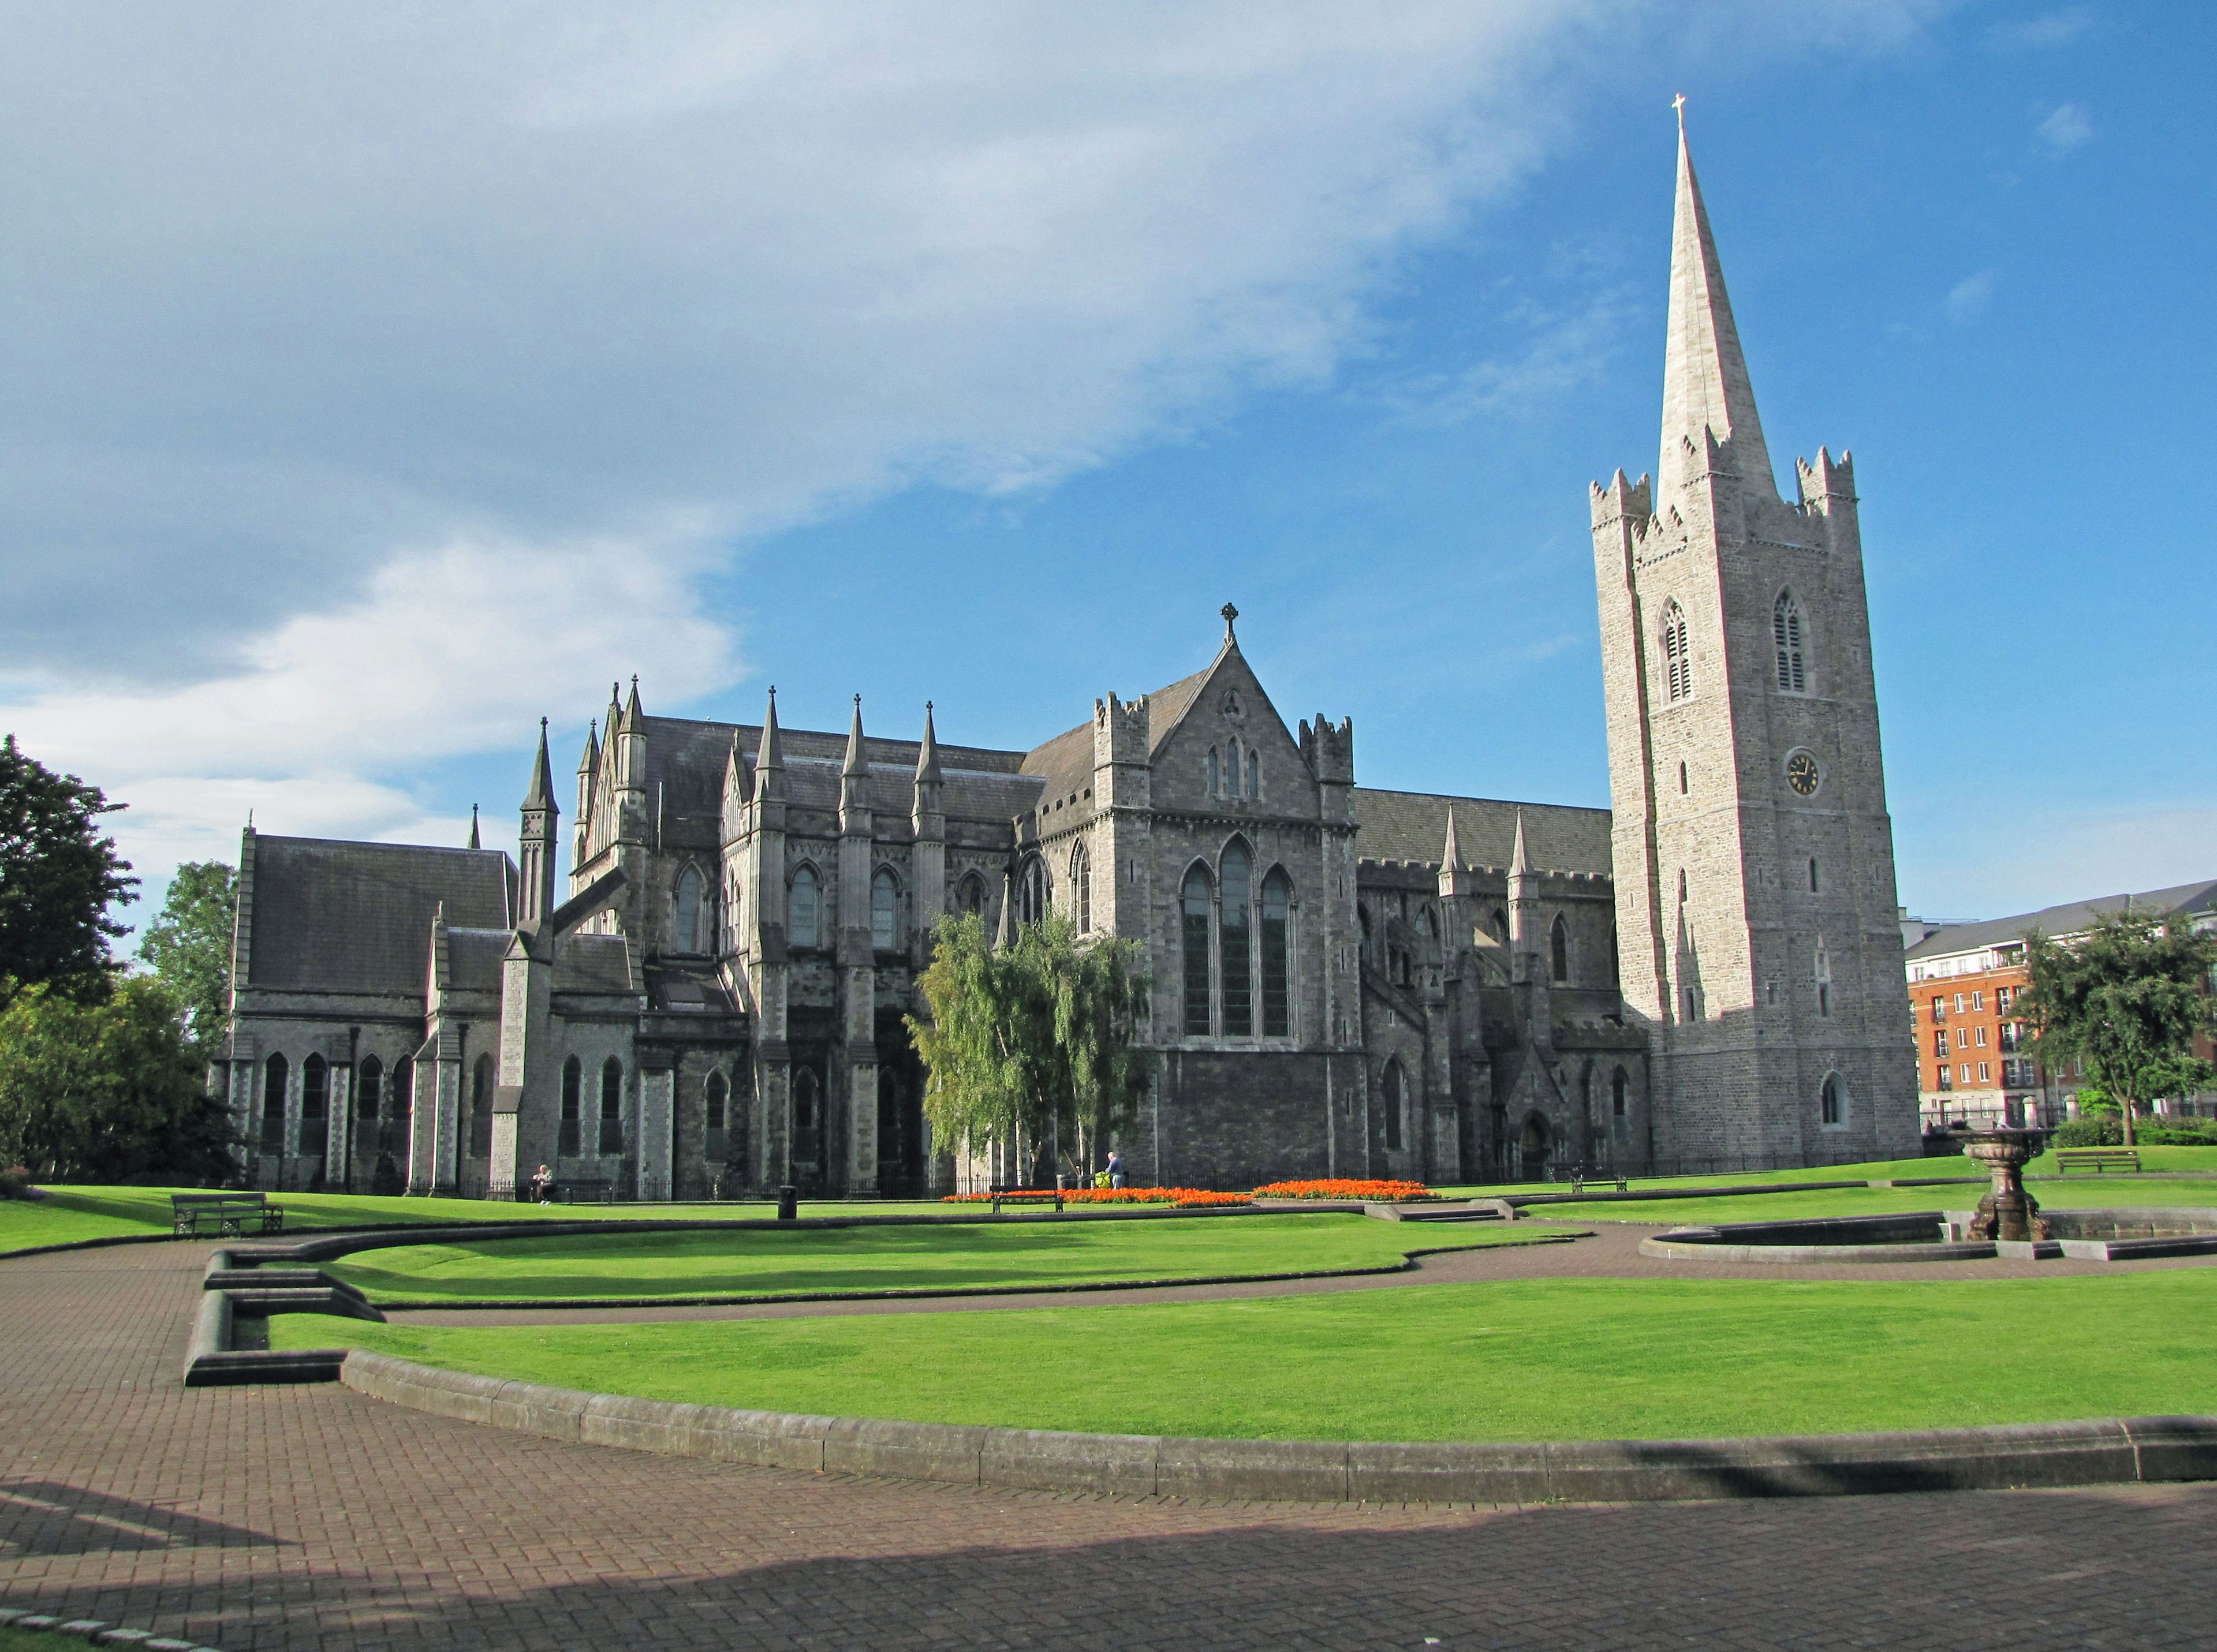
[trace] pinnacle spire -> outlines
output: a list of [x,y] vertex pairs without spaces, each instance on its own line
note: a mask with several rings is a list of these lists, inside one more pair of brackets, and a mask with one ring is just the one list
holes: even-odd
[[939,782],[942,779],[934,724],[932,702],[927,700],[925,725],[920,747],[915,779],[918,784]]
[[1448,808],[1442,863],[1442,872],[1452,873],[1464,869],[1454,806],[1451,803]]
[[1510,872],[1511,876],[1529,875],[1532,870],[1527,847],[1522,814],[1521,807],[1516,810],[1514,842]]
[[589,724],[589,736],[582,754],[577,772],[582,776],[590,777],[596,771],[600,752],[597,718]]
[[473,803],[472,809],[472,823],[467,847],[472,850],[478,850],[481,848],[479,816],[479,806]]
[[769,691],[768,707],[756,761],[756,796],[758,800],[783,795],[781,740],[777,716],[775,688],[773,685]]
[[[528,790],[521,807],[527,811],[552,809],[553,803],[547,737],[547,720],[542,717],[539,743]],[[474,825],[472,847],[476,847]]]
[[861,707],[861,697],[857,693],[854,699],[854,705],[845,760],[842,773],[843,779],[868,775],[868,769]]
[[1706,436],[1710,435],[1730,453],[1730,465],[1749,487],[1775,492],[1776,486],[1706,209],[1691,161],[1681,110],[1662,436],[1656,497],[1658,510],[1689,480],[1707,470]]
[[625,728],[627,732],[642,731],[643,716],[638,687],[639,677],[634,674],[631,679],[630,695],[624,711]]

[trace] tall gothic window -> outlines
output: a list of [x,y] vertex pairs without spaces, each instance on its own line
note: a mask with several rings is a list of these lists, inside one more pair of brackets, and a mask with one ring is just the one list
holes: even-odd
[[1405,1102],[1405,1085],[1400,1063],[1396,1059],[1388,1062],[1383,1076],[1384,1145],[1389,1150],[1401,1150],[1404,1138],[1403,1113]]
[[1213,798],[1220,794],[1220,752],[1213,746],[1207,754],[1206,764],[1207,785],[1207,793]]
[[491,1152],[493,1120],[492,1108],[493,1065],[490,1054],[480,1055],[473,1067],[471,1088],[470,1113],[470,1152],[474,1156],[489,1157]]
[[1247,795],[1251,800],[1259,799],[1260,791],[1260,776],[1259,755],[1251,749],[1246,757]]
[[1504,946],[1507,946],[1510,939],[1510,925],[1505,912],[1498,908],[1490,915],[1489,929],[1497,941]]
[[897,880],[890,870],[881,869],[873,877],[871,899],[871,922],[874,949],[880,952],[892,952],[899,946],[899,893]]
[[819,944],[820,884],[814,868],[804,865],[794,874],[790,891],[789,911],[789,939],[794,946],[813,947]]
[[397,1156],[408,1151],[412,1119],[412,1063],[404,1061],[396,1064],[391,1077],[389,1101],[386,1108],[380,1150]]
[[263,1155],[281,1156],[284,1149],[286,1096],[289,1076],[288,1061],[281,1052],[269,1057],[264,1069],[264,1087],[260,1132],[260,1150]]
[[1070,862],[1070,872],[1074,922],[1078,932],[1084,934],[1090,931],[1090,885],[1091,877],[1089,851],[1082,841],[1072,848]]
[[563,1074],[557,1151],[559,1157],[577,1157],[581,1152],[582,1068],[577,1057],[572,1055],[565,1061]]
[[1825,1126],[1837,1126],[1844,1123],[1844,1109],[1842,1083],[1837,1073],[1826,1075],[1820,1094],[1820,1121]]
[[1666,601],[1661,613],[1658,626],[1664,658],[1668,697],[1672,703],[1689,697],[1691,691],[1690,658],[1684,614],[1674,599]]
[[957,910],[965,914],[983,914],[985,903],[985,886],[982,878],[973,872],[963,877],[958,887]]
[[1613,1119],[1621,1120],[1627,1117],[1627,1076],[1624,1068],[1619,1067],[1614,1069],[1611,1081],[1611,1105]]
[[1020,877],[1018,891],[1018,916],[1021,922],[1036,924],[1043,922],[1047,913],[1049,903],[1047,874],[1043,860],[1034,854],[1026,861]]
[[728,1092],[726,1083],[720,1072],[713,1070],[707,1076],[704,1088],[705,1128],[709,1132],[720,1132],[726,1130]]
[[1236,798],[1240,795],[1243,761],[1240,744],[1236,737],[1230,741],[1227,747],[1224,780],[1224,792],[1227,797]]
[[[381,1099],[382,1068],[378,1057],[373,1055],[363,1059],[358,1069],[356,1077],[356,1103],[358,1125],[374,1127],[378,1118]],[[371,1131],[358,1131],[358,1138],[374,1140]]]
[[1804,626],[1800,608],[1790,591],[1782,591],[1774,607],[1774,632],[1777,685],[1781,690],[1798,693],[1806,692],[1806,683],[1804,649]]
[[1564,918],[1559,915],[1554,920],[1551,928],[1550,945],[1551,977],[1556,983],[1566,983],[1570,977],[1567,926]]
[[1182,907],[1183,1002],[1183,1027],[1187,1035],[1207,1036],[1211,1031],[1211,974],[1209,959],[1211,886],[1206,869],[1197,864],[1189,870],[1183,884]]
[[679,875],[674,890],[670,929],[670,944],[674,951],[689,952],[704,950],[701,939],[702,879],[697,869],[689,864]]
[[1831,986],[1828,952],[1820,942],[1814,958],[1813,972],[1819,1016],[1829,1017],[1831,1012]]
[[1288,927],[1291,887],[1284,871],[1275,868],[1263,882],[1261,903],[1261,979],[1263,1036],[1283,1037],[1290,1033]]
[[301,1126],[298,1150],[302,1156],[321,1157],[326,1150],[328,1141],[329,1068],[321,1055],[310,1055],[303,1065]]
[[613,1055],[606,1060],[602,1072],[601,1099],[597,1151],[603,1155],[620,1155],[625,1150],[622,1112],[623,1070],[620,1059]]
[[1228,1037],[1251,1036],[1253,1030],[1251,979],[1251,862],[1244,848],[1234,841],[1222,855],[1220,923],[1220,977],[1222,988],[1224,1033]]

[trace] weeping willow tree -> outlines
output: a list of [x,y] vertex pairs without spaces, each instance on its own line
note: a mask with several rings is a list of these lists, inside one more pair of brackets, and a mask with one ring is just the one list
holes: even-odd
[[979,915],[965,914],[943,918],[936,928],[932,962],[918,981],[930,1011],[929,1019],[906,1018],[911,1035],[929,1074],[923,1108],[938,1139],[1013,1143],[1035,1182],[1090,1159],[1096,1147],[1133,1120],[1146,1089],[1146,1060],[1132,1045],[1146,1005],[1147,982],[1131,967],[1137,944],[1103,937],[1082,942],[1067,920],[1057,915],[1020,927],[1012,945],[992,946]]

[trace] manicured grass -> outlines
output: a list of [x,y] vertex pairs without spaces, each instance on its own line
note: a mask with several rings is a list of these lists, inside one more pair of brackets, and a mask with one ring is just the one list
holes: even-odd
[[[1622,1201],[1579,1201],[1530,1207],[1530,1214],[1553,1220],[1634,1222],[1645,1224],[1703,1224],[1755,1222],[1787,1218],[1874,1215],[1930,1210],[1972,1208],[1983,1193],[1982,1184],[1936,1187],[1850,1188],[1699,1199]],[[2217,1180],[2203,1181],[2076,1176],[2038,1182],[2029,1189],[2042,1208],[2081,1209],[2092,1207],[2189,1205],[2217,1208]]]
[[2001,1281],[1547,1280],[1430,1286],[1173,1304],[747,1321],[486,1329],[407,1327],[293,1315],[273,1321],[273,1347],[361,1346],[458,1370],[644,1397],[811,1413],[1067,1430],[1279,1439],[1469,1439],[1706,1437],[1979,1425],[2137,1414],[2217,1412],[2217,1269],[2176,1269],[2112,1277]]
[[[1985,1173],[1961,1155],[1788,1169],[1660,1178],[1632,1177],[1633,1188],[1699,1187],[1836,1180],[1880,1180],[1978,1176]],[[2138,1149],[2144,1170],[2150,1173],[2202,1174],[2217,1177],[2217,1148],[2152,1146]],[[1453,1197],[1488,1196],[1559,1191],[1563,1183],[1518,1182],[1436,1187],[1434,1192]],[[2058,1163],[2052,1150],[2030,1161],[2026,1173],[2037,1178],[2059,1175]],[[2066,1179],[2076,1181],[2080,1172]]]
[[0,1200],[0,1254],[24,1248],[127,1235],[167,1231],[170,1224],[165,1217],[158,1230],[134,1217],[77,1208],[56,1198],[40,1200]]
[[1064,1285],[1080,1283],[1238,1277],[1398,1265],[1411,1250],[1457,1248],[1534,1238],[1534,1228],[1389,1224],[1354,1214],[1162,1217],[1121,1220],[621,1235],[402,1247],[361,1254],[325,1267],[381,1303],[665,1298]]

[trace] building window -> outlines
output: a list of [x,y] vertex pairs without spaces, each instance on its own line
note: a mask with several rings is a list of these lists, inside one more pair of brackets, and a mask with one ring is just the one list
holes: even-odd
[[412,1066],[404,1061],[396,1065],[391,1076],[389,1100],[386,1109],[380,1150],[398,1156],[408,1150],[411,1122]]
[[624,1150],[624,1134],[622,1113],[623,1070],[620,1059],[612,1056],[606,1060],[602,1072],[601,1102],[597,1150],[601,1155],[621,1155]]
[[1183,885],[1182,907],[1183,982],[1183,1032],[1188,1035],[1207,1036],[1211,1031],[1211,984],[1209,956],[1211,887],[1206,870],[1197,864],[1189,871]]
[[1383,1076],[1384,1129],[1385,1147],[1389,1150],[1401,1150],[1403,1144],[1403,1110],[1405,1103],[1405,1083],[1401,1067],[1397,1058],[1388,1062]]
[[490,1157],[492,1143],[492,1113],[493,1064],[490,1054],[479,1056],[473,1066],[472,1077],[470,1106],[470,1152],[473,1156]]
[[1964,1013],[1966,1008],[1965,995],[1961,993],[1956,993],[1954,997],[1954,1008],[1955,1013],[1959,1014]]
[[260,1151],[266,1156],[281,1156],[284,1150],[286,1094],[289,1076],[289,1065],[283,1054],[273,1054],[265,1063],[264,1086],[260,1137]]
[[1933,1035],[1933,1049],[1935,1056],[1938,1057],[1946,1057],[1948,1054],[1948,1033],[1945,1029],[1936,1029]]
[[985,903],[985,889],[983,878],[973,872],[964,876],[957,889],[957,910],[964,914],[983,914]]
[[1819,865],[1817,858],[1812,857],[1808,862],[1809,891],[1813,894],[1821,892],[1820,886]]
[[1492,913],[1489,923],[1490,931],[1499,944],[1505,946],[1509,944],[1510,937],[1509,921],[1506,913],[1497,908]]
[[1566,983],[1570,978],[1567,928],[1563,917],[1558,915],[1551,927],[1550,943],[1551,978],[1557,983]]
[[582,1068],[578,1058],[573,1056],[566,1060],[564,1066],[557,1150],[558,1156],[575,1158],[581,1151]]
[[1984,996],[1982,991],[1973,991],[1971,996],[1971,1008],[1974,1011],[1984,1011],[1983,999]]
[[1223,790],[1226,796],[1232,798],[1240,796],[1243,758],[1241,744],[1235,737],[1228,743],[1226,753]]
[[1021,922],[1035,925],[1043,922],[1048,909],[1048,894],[1044,862],[1035,854],[1026,860],[1020,873],[1018,882],[1018,918]]
[[1825,1079],[1820,1094],[1820,1118],[1823,1126],[1837,1128],[1845,1123],[1845,1109],[1843,1088],[1838,1074],[1830,1074]]
[[1936,1024],[1944,1021],[1947,1016],[1946,1001],[1943,996],[1936,996],[1931,1001],[1931,1009],[1932,1020]]
[[[356,1104],[358,1125],[374,1127],[378,1119],[381,1098],[382,1077],[381,1063],[374,1055],[363,1059],[358,1068],[356,1078]],[[357,1139],[374,1139],[368,1132],[358,1130]]]
[[1691,985],[1683,989],[1685,1005],[1685,1020],[1689,1023],[1698,1022],[1701,1019],[1698,997],[1695,990]]
[[1986,1047],[1988,1041],[1986,1026],[1981,1025],[1975,1029],[1975,1043],[1978,1047]]
[[813,868],[804,865],[794,873],[790,890],[789,922],[791,945],[800,947],[816,947],[819,943],[820,886],[818,875]]
[[311,1054],[303,1064],[301,1125],[298,1152],[304,1156],[323,1157],[328,1144],[329,1069],[322,1056]]
[[1612,1119],[1621,1120],[1627,1116],[1627,1094],[1628,1079],[1625,1069],[1620,1067],[1614,1070],[1611,1082]]
[[1220,794],[1220,752],[1213,746],[1207,753],[1206,763],[1207,792],[1210,797],[1214,798]]
[[1291,885],[1282,870],[1274,869],[1263,882],[1261,907],[1261,946],[1263,1034],[1267,1037],[1283,1037],[1290,1034],[1288,929]]
[[1830,1017],[1831,1002],[1829,958],[1826,951],[1820,944],[1815,954],[1813,971],[1819,1014],[1822,1017]]
[[1667,601],[1661,612],[1658,626],[1665,664],[1665,672],[1669,701],[1675,703],[1691,695],[1691,674],[1686,623],[1681,608],[1675,600]]
[[726,1130],[727,1098],[728,1094],[726,1083],[720,1072],[712,1072],[707,1076],[704,1089],[705,1113],[705,1129],[712,1132],[719,1132]]
[[1682,795],[1688,795],[1689,789],[1688,764],[1683,761],[1678,763],[1678,779],[1679,789]]
[[1258,800],[1260,794],[1260,779],[1259,754],[1251,749],[1246,758],[1247,795],[1251,800]]
[[1986,1062],[1979,1062],[1979,1083],[1984,1084],[1990,1082],[1991,1063]]
[[1960,1076],[1961,1082],[1967,1086],[1971,1082],[1971,1067],[1969,1063],[1964,1063],[1960,1064]]
[[899,895],[896,878],[890,870],[880,869],[873,878],[871,893],[871,922],[873,948],[879,952],[893,952],[899,945]]
[[1253,1032],[1251,983],[1251,864],[1245,848],[1236,841],[1227,847],[1222,856],[1219,928],[1220,955],[1220,970],[1223,1002],[1223,1031],[1226,1037],[1245,1037]]
[[1774,633],[1777,686],[1782,691],[1800,693],[1806,690],[1802,613],[1789,590],[1780,594],[1774,607]]
[[1091,878],[1090,854],[1082,841],[1073,847],[1070,861],[1070,873],[1075,924],[1079,934],[1088,933],[1091,930],[1090,912],[1090,885]]
[[696,867],[688,865],[679,875],[674,891],[670,930],[671,949],[683,953],[706,951],[701,937],[702,879]]

